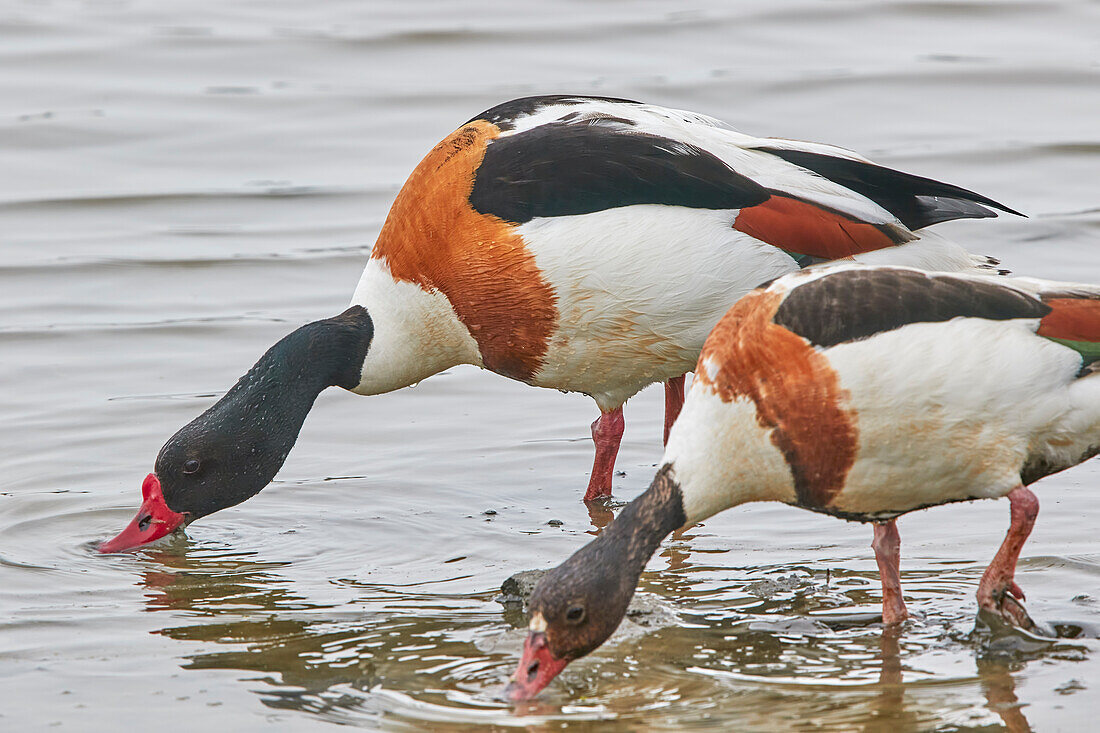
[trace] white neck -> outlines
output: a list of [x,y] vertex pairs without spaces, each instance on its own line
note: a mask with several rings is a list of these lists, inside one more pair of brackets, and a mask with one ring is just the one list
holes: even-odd
[[447,298],[439,291],[427,291],[414,283],[395,281],[383,260],[372,257],[364,270],[351,302],[366,308],[373,322],[374,336],[363,364],[361,383],[352,391],[362,394],[380,394],[411,385],[448,368],[465,363],[481,366],[482,362],[476,343],[465,326],[461,323]]
[[752,501],[772,501],[793,502],[796,497],[791,471],[781,452],[771,440],[771,431],[759,425],[755,404],[744,398],[725,403],[712,391],[696,383],[672,430],[662,463],[672,463],[675,478],[681,489],[687,523],[697,522],[725,509]]

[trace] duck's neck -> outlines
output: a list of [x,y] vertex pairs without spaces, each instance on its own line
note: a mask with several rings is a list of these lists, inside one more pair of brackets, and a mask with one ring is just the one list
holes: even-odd
[[[198,516],[241,502],[257,492],[275,476],[296,441],[305,419],[320,392],[333,385],[351,389],[358,384],[363,360],[371,342],[372,321],[365,309],[355,305],[338,316],[302,326],[273,345],[255,364],[219,401],[175,434],[165,445],[158,460],[158,470],[162,457],[186,454],[190,446],[204,462],[214,455],[216,463],[233,464],[236,474],[250,477],[248,481],[227,481],[219,489],[220,495],[207,495],[209,506],[187,506],[187,511]],[[227,446],[225,455],[217,455],[209,446]]]
[[700,379],[696,381],[669,437],[663,460],[673,466],[680,489],[687,523],[698,523],[719,512],[748,502],[769,501],[793,503],[797,500],[791,468],[786,457],[773,438],[774,427],[762,423],[755,402],[745,399],[725,401]]
[[291,433],[295,436],[320,392],[333,385],[350,390],[358,384],[362,365],[372,340],[373,324],[369,313],[361,306],[352,306],[338,316],[306,324],[286,336],[270,348],[209,412],[256,425],[271,419],[280,429],[271,432]]
[[574,573],[608,573],[617,577],[608,579],[607,586],[611,593],[624,595],[621,605],[624,609],[645,566],[665,537],[685,523],[680,489],[671,466],[666,463],[657,473],[649,489],[626,506],[598,538],[574,554],[563,566],[572,564]]
[[625,563],[636,575],[640,574],[665,537],[685,524],[680,486],[675,479],[671,465],[665,464],[658,472],[648,490],[625,507],[617,518],[612,522],[601,536],[607,536],[607,542],[614,547]]
[[360,394],[380,394],[405,387],[459,364],[483,365],[477,345],[466,326],[460,321],[447,297],[437,290],[427,289],[416,283],[395,280],[383,258],[372,257],[365,268],[353,298],[353,303],[363,306],[370,312],[375,325],[375,338],[363,363],[359,383],[351,389]]

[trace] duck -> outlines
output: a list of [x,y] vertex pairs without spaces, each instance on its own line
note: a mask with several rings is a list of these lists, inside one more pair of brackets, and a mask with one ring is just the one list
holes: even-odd
[[997,278],[845,263],[820,266],[784,276],[742,298],[721,319],[702,348],[691,389],[650,487],[621,511],[599,536],[541,578],[529,601],[529,633],[507,696],[520,701],[534,696],[570,662],[600,647],[619,624],[645,565],[669,532],[748,502],[773,501],[872,525],[874,550],[882,587],[882,623],[901,624],[909,615],[901,592],[899,515],[948,503],[1008,497],[1011,521],[1005,538],[978,584],[979,616],[1028,630],[1036,628],[1023,605],[1024,593],[1014,579],[1017,560],[1037,518],[1039,503],[1030,486],[1044,477],[1079,464],[1100,451],[1100,287],[1023,278]]
[[165,442],[143,487],[143,504],[130,526],[100,549],[111,551],[133,548],[259,493],[281,467],[319,391],[334,386],[367,396],[398,390],[457,365],[470,364],[527,384],[589,395],[601,412],[590,428],[596,451],[584,501],[605,501],[610,497],[616,457],[625,427],[622,405],[642,388],[659,381],[665,388],[664,440],[684,401],[684,376],[693,366],[708,332],[735,301],[758,284],[825,260],[883,261],[938,270],[997,271],[997,264],[923,229],[938,222],[1020,212],[967,189],[879,166],[852,152],[825,144],[748,136],[704,115],[614,98],[550,94],[511,100],[476,115],[435,146],[415,168],[394,201],[345,312],[304,326],[274,345],[224,397]]

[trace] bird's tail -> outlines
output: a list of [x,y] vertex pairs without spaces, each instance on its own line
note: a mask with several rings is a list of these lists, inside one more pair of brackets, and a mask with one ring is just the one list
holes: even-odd
[[862,264],[911,267],[928,271],[950,272],[989,275],[1009,275],[1010,271],[1001,267],[1000,261],[988,256],[972,254],[957,244],[934,232],[922,231],[919,239],[897,246],[855,255],[851,259]]

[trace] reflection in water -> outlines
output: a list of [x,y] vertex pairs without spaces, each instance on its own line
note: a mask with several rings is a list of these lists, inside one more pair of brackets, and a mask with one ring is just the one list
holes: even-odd
[[880,687],[880,694],[874,706],[873,714],[864,727],[865,731],[881,731],[887,728],[894,728],[903,722],[908,727],[915,727],[916,721],[912,715],[906,715],[904,700],[903,671],[899,638],[902,629],[888,627],[883,629],[880,642],[881,666],[878,682]]
[[[905,635],[905,628],[883,628],[880,639],[881,667],[878,681],[879,695],[862,730],[872,733],[901,730],[919,730],[928,726],[929,721],[916,707],[906,706],[906,687],[903,683],[904,657],[900,641]],[[978,651],[977,671],[987,708],[998,715],[1010,733],[1019,733],[1031,730],[1015,694],[1015,681],[1011,673],[1023,670],[1020,664],[1014,669],[1005,661],[991,661]]]
[[166,609],[189,612],[213,621],[163,629],[160,633],[177,640],[242,646],[238,649],[191,656],[186,668],[251,670],[272,675],[263,679],[275,686],[294,686],[304,693],[320,693],[334,685],[343,683],[365,690],[375,683],[370,655],[347,654],[340,634],[326,628],[330,623],[300,619],[283,612],[316,611],[333,608],[308,602],[288,589],[290,582],[273,572],[286,564],[225,557],[192,561],[187,554],[155,553],[152,557],[170,570],[144,572],[143,583],[148,590],[147,609],[153,611]]
[[223,555],[217,558],[192,559],[187,553],[150,550],[148,556],[166,569],[143,572],[143,586],[152,592],[147,597],[147,608],[151,611],[164,609],[193,611],[199,608],[206,610],[286,609],[290,610],[317,608],[288,590],[289,581],[278,576],[274,571],[289,564],[252,560],[244,556]]
[[[928,726],[929,720],[915,708],[906,706],[906,688],[903,682],[904,657],[900,641],[905,635],[905,628],[883,628],[880,639],[880,654],[881,666],[878,681],[879,694],[862,729],[869,733],[883,733],[900,730],[920,730]],[[1009,733],[1023,733],[1031,730],[1015,694],[1015,680],[1011,673],[1022,671],[1022,663],[1014,667],[1002,660],[995,661],[978,652],[977,671],[988,709],[999,716]]]
[[872,733],[901,730],[919,730],[921,721],[920,716],[914,710],[907,710],[905,703],[905,688],[903,684],[903,666],[900,639],[904,632],[903,628],[887,627],[882,630],[880,641],[880,670],[878,680],[879,695],[870,708],[868,719],[863,726],[863,730]]
[[998,714],[1003,722],[1006,730],[1012,733],[1022,733],[1031,731],[1031,727],[1022,711],[1022,706],[1015,693],[1015,681],[1011,673],[1022,670],[1023,664],[1016,664],[1014,669],[1005,661],[979,657],[977,665],[982,687],[989,708]]
[[586,504],[593,529],[586,533],[597,537],[603,529],[614,519],[615,515],[614,510],[617,506],[611,502],[603,501],[594,501]]
[[[352,710],[373,715],[367,693],[382,686],[404,690],[422,690],[435,685],[477,692],[498,684],[500,656],[479,652],[479,645],[491,649],[505,626],[497,618],[471,617],[457,618],[440,596],[434,596],[435,610],[418,607],[417,613],[395,613],[364,608],[381,599],[385,605],[401,605],[391,589],[365,595],[354,604],[323,604],[311,602],[291,591],[291,582],[277,572],[284,564],[225,554],[215,558],[184,552],[150,552],[162,569],[143,572],[142,582],[147,591],[147,611],[173,610],[173,618],[192,615],[196,622],[165,628],[157,632],[175,640],[229,647],[185,656],[187,669],[224,669],[256,672],[267,687],[257,692],[264,703],[272,708],[301,710],[324,716],[336,710]],[[406,603],[417,591],[408,587],[401,596]],[[424,697],[446,699],[429,689]]]
[[[158,567],[142,573],[148,612],[171,611],[173,620],[191,619],[157,632],[173,639],[202,646],[185,657],[184,668],[238,670],[256,675],[242,678],[264,683],[255,693],[271,708],[306,712],[336,722],[394,719],[466,726],[522,718],[532,725],[600,718],[613,728],[632,729],[638,721],[705,721],[717,704],[748,726],[774,729],[812,719],[863,731],[922,730],[940,724],[944,698],[923,693],[940,676],[927,660],[946,653],[963,660],[977,658],[976,679],[985,698],[971,701],[1012,731],[1031,730],[1015,694],[1015,678],[1025,663],[1018,656],[988,655],[987,640],[971,643],[955,622],[910,623],[901,629],[885,629],[850,608],[875,601],[866,595],[875,575],[838,569],[828,574],[791,566],[725,570],[739,578],[716,588],[703,581],[712,569],[690,564],[686,532],[663,551],[670,568],[643,576],[643,589],[667,599],[687,599],[679,607],[683,621],[666,627],[632,632],[563,674],[561,685],[537,701],[514,708],[494,698],[515,662],[522,632],[510,631],[491,599],[495,593],[447,595],[420,584],[405,586],[339,581],[356,593],[350,602],[317,603],[294,592],[292,582],[280,573],[287,565],[249,556],[190,552],[188,547],[148,554]],[[1029,658],[1044,653],[1029,647]],[[774,719],[780,702],[783,719]]]

